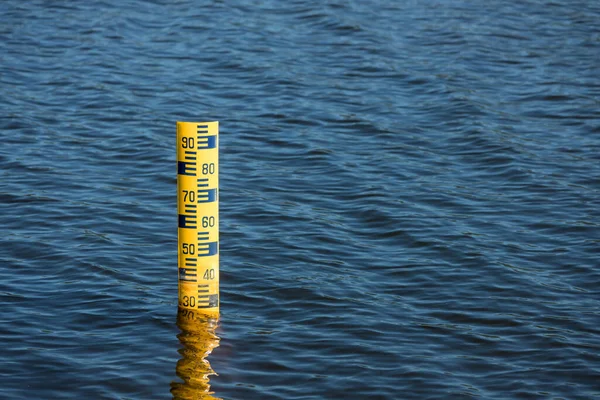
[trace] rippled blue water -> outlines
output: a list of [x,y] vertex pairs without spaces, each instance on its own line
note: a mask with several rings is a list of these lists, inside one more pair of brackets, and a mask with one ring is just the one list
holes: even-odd
[[[209,386],[217,399],[251,399],[600,398],[600,10],[598,1],[340,1],[120,1],[50,2],[41,0],[0,2],[0,382],[1,399],[106,399],[203,398]],[[177,316],[175,120],[221,121],[221,319],[188,326],[190,315]]]

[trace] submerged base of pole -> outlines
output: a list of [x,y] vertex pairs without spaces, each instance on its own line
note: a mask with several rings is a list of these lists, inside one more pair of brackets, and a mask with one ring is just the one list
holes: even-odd
[[177,363],[176,374],[181,378],[181,382],[171,382],[171,392],[174,399],[202,399],[207,400],[211,399],[218,400],[210,389],[210,376],[216,375],[207,358],[215,348],[219,346],[220,339],[217,335],[218,319],[194,310],[178,308],[177,325],[181,331],[178,337],[183,347],[179,352],[182,357]]

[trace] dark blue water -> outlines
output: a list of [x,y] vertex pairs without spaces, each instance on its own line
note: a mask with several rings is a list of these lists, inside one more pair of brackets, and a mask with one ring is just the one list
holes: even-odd
[[[0,399],[189,399],[210,398],[235,399],[600,399],[600,4],[596,1],[320,1],[25,1],[0,2]],[[219,323],[177,311],[177,253],[175,121],[221,121],[221,317]]]

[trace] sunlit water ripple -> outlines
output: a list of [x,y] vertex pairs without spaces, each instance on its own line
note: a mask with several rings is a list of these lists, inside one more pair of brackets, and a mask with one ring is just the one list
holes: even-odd
[[[259,399],[600,398],[600,3],[595,1],[461,2],[340,1],[126,1],[46,2],[0,2],[0,227],[0,399],[115,399],[190,398]],[[221,319],[218,323],[184,315],[177,320],[175,120],[221,121]]]

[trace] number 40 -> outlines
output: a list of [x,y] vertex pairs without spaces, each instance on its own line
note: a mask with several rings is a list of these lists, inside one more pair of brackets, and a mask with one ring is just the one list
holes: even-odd
[[203,279],[207,280],[211,280],[215,279],[215,270],[213,269],[207,269],[204,274],[203,277]]

